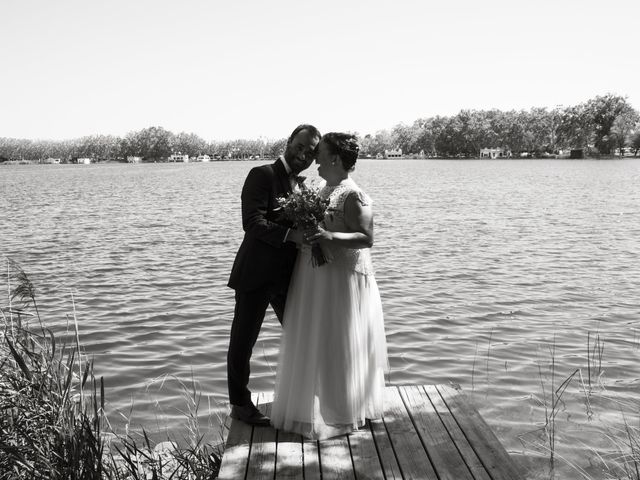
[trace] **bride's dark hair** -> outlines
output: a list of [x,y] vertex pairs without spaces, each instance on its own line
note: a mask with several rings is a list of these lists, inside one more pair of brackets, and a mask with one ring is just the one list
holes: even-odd
[[328,149],[331,154],[336,154],[340,157],[343,166],[346,171],[351,171],[355,168],[355,164],[358,157],[359,147],[356,136],[351,134],[335,132],[331,132],[322,136],[322,141],[327,145]]

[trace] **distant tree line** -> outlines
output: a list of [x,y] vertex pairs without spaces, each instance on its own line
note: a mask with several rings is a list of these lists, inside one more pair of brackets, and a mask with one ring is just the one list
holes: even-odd
[[561,150],[580,149],[589,155],[611,155],[617,148],[630,147],[637,153],[640,148],[640,115],[623,97],[610,94],[605,96],[598,96],[580,105],[550,109],[533,107],[530,111],[462,110],[456,115],[448,117],[439,116],[417,119],[412,125],[398,124],[390,131],[381,131],[373,135],[367,135],[362,138],[361,154],[375,156],[389,149],[400,149],[407,154],[423,153],[428,156],[439,157],[477,157],[482,148],[502,148],[512,152],[516,156],[525,153],[529,156],[542,156],[557,153]]
[[[636,156],[640,148],[640,114],[630,105],[625,97],[610,94],[596,97],[578,105],[551,109],[535,107],[528,111],[464,110],[453,116],[439,116],[417,119],[412,125],[398,124],[390,130],[384,130],[361,137],[361,156],[384,156],[385,151],[401,149],[405,155],[422,155],[432,157],[476,157],[482,148],[501,148],[515,155],[543,156],[571,149],[584,150],[587,155],[609,155],[625,147],[631,148]],[[195,134],[183,132],[175,134],[160,127],[149,127],[122,137],[107,135],[94,135],[71,140],[55,141],[0,138],[0,160],[34,160],[58,158],[64,161],[87,157],[97,161],[125,161],[129,157],[139,157],[147,161],[166,161],[173,153],[195,157],[206,154],[215,159],[241,159],[275,157],[283,152],[286,139],[264,141],[260,140],[206,141]]]
[[95,161],[125,161],[131,157],[139,157],[146,161],[166,161],[173,153],[194,157],[207,154],[213,159],[244,159],[260,157],[276,157],[284,150],[286,139],[273,141],[251,140],[217,141],[208,142],[197,135],[183,132],[175,134],[161,127],[155,126],[128,133],[125,137],[106,135],[93,135],[70,140],[59,141],[4,138],[0,137],[0,160],[36,160],[52,158],[70,161],[80,158],[90,158]]

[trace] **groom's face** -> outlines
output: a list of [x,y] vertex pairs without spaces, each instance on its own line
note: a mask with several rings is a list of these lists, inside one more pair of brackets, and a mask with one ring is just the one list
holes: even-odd
[[286,147],[284,155],[285,159],[293,172],[297,174],[308,168],[315,158],[316,148],[319,142],[319,137],[311,135],[307,130],[300,130]]

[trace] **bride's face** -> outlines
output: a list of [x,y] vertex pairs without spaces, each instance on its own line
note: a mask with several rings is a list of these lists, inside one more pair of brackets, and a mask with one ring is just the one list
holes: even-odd
[[326,180],[331,177],[338,167],[339,160],[338,155],[332,154],[330,153],[326,143],[321,141],[318,147],[318,155],[316,159],[316,163],[318,164],[318,173],[322,178]]

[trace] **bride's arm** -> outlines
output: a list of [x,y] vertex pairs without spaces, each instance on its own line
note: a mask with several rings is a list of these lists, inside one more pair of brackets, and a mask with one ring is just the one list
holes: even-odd
[[364,205],[357,195],[351,195],[345,200],[344,209],[344,213],[345,223],[350,232],[332,232],[319,228],[318,232],[308,238],[311,243],[316,241],[331,243],[354,249],[369,248],[373,245],[374,237],[374,232],[373,213],[370,205]]

